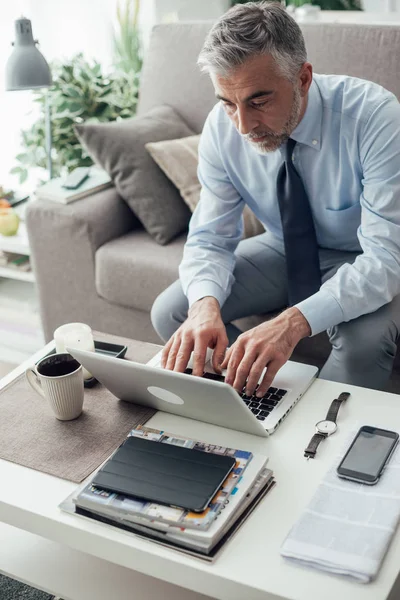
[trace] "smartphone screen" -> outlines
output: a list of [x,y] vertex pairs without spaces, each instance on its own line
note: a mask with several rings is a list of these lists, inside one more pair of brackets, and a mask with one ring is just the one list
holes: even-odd
[[368,426],[363,426],[359,431],[353,441],[349,449],[338,467],[337,471],[340,476],[368,483],[376,483],[385,465],[398,440],[399,435],[395,432]]

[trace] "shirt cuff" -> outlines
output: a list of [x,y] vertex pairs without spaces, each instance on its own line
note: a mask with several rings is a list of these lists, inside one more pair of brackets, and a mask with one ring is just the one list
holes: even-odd
[[344,313],[338,301],[329,293],[321,289],[320,291],[296,305],[296,307],[303,315],[309,323],[311,330],[311,336],[316,335],[344,321]]
[[191,283],[188,288],[186,296],[187,296],[189,304],[189,308],[198,300],[203,298],[207,296],[211,296],[217,299],[221,308],[226,298],[226,295],[223,290],[219,285],[214,282],[209,280],[205,280]]

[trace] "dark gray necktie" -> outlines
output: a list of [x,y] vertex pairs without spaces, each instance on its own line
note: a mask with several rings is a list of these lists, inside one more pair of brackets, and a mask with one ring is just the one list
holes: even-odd
[[282,223],[286,260],[287,267],[289,304],[293,305],[316,293],[321,285],[321,277],[318,252],[318,247],[312,214],[305,188],[292,162],[292,156],[296,141],[289,138],[286,147],[286,157],[278,173],[277,184],[277,194]]

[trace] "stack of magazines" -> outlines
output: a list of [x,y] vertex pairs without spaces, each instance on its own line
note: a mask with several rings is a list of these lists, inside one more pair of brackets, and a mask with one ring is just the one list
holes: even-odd
[[241,450],[214,445],[174,435],[166,432],[141,426],[131,431],[128,436],[138,436],[162,444],[170,444],[194,450],[233,457],[236,464],[204,512],[191,512],[182,508],[147,501],[137,497],[120,494],[104,489],[99,489],[90,482],[73,497],[75,512],[125,529],[162,544],[211,561],[220,549],[260,502],[275,483],[272,472],[267,466],[268,459],[264,456]]

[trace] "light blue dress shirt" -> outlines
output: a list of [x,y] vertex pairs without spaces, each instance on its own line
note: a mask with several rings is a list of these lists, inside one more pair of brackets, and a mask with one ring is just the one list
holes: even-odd
[[[362,252],[352,264],[345,264],[312,296],[296,305],[308,321],[313,335],[342,322],[376,310],[400,293],[400,106],[395,96],[377,84],[351,77],[315,74],[309,91],[306,112],[291,136],[297,142],[294,152],[294,164],[305,186],[313,215],[318,243],[323,248]],[[234,280],[235,250],[242,236],[243,227],[241,215],[246,203],[281,246],[283,237],[276,190],[277,173],[283,160],[282,148],[262,156],[239,134],[219,102],[209,114],[200,140],[198,173],[202,188],[200,201],[192,217],[180,271],[182,286],[190,305],[204,296],[214,296],[222,306],[229,294]]]

